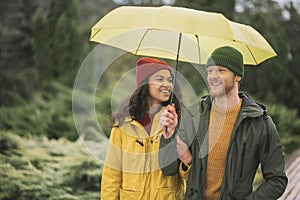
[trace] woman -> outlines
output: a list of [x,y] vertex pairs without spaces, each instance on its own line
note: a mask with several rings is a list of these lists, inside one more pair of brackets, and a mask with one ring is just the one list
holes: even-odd
[[[113,199],[115,200],[122,199],[128,200],[132,199],[167,200],[183,199],[184,187],[182,178],[177,174],[173,176],[165,176],[159,168],[158,159],[158,154],[160,138],[162,133],[162,128],[159,124],[160,114],[165,111],[165,107],[169,102],[173,87],[173,83],[170,66],[166,62],[151,58],[140,58],[136,63],[136,89],[129,99],[123,102],[116,112],[112,114],[111,118],[113,125],[111,132],[109,145],[102,174],[101,191],[101,200]],[[180,96],[179,87],[176,83],[174,94],[172,99],[177,113],[180,117],[182,103],[179,102]]]

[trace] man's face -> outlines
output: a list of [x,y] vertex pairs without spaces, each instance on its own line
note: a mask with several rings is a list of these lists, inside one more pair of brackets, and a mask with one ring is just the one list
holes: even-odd
[[239,88],[238,87],[238,82],[236,79],[237,76],[232,71],[225,67],[219,66],[210,66],[208,67],[207,68],[207,79],[210,92],[210,95],[214,97],[218,97],[230,94],[231,93],[239,90],[234,90]]

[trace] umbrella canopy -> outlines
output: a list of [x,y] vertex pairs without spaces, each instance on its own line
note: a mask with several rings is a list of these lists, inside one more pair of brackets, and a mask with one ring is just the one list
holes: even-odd
[[220,13],[209,12],[179,7],[166,6],[158,7],[145,7],[123,6],[115,9],[110,12],[101,19],[92,27],[90,41],[97,42],[119,48],[137,55],[158,57],[188,62],[198,64],[205,64],[212,51],[221,46],[232,46],[239,50],[243,55],[245,64],[256,65],[272,57],[276,56],[276,53],[262,35],[250,26],[230,21]]

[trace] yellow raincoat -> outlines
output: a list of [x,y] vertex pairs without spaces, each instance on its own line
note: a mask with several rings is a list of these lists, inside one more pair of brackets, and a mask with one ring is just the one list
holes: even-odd
[[106,157],[102,174],[101,191],[101,200],[180,200],[184,198],[184,182],[180,175],[170,176],[165,176],[159,167],[158,158],[158,153],[160,140],[162,129],[159,124],[160,113],[165,109],[163,108],[154,116],[150,136],[148,134],[142,125],[138,122],[127,117],[121,127],[113,127],[111,133],[109,145],[107,151]]

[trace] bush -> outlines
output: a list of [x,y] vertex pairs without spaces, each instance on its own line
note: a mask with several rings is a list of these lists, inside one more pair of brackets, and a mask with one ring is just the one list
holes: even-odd
[[10,132],[6,132],[2,131],[0,133],[0,153],[5,154],[7,154],[9,150],[10,151],[16,150],[20,149],[21,145],[21,139],[17,136]]
[[[20,138],[20,143],[23,144],[18,147],[18,152],[13,154],[0,154],[0,199],[7,200],[5,199],[24,200],[30,199],[41,200],[47,199],[52,200],[77,200],[84,199],[95,200],[100,198],[100,185],[101,167],[84,149],[80,142],[71,142],[65,139],[55,140],[49,140],[44,137],[37,137],[34,139],[24,139]],[[12,133],[4,133],[3,135],[9,135],[18,139],[18,136]],[[5,151],[10,152],[11,150]]]
[[8,69],[6,70],[2,69],[2,71],[0,74],[0,83],[1,87],[0,94],[0,105],[3,106],[15,106],[21,104],[19,103],[24,103],[31,100],[32,96],[32,91],[35,91],[37,88],[37,72],[33,70],[30,68],[25,68],[27,69],[16,71],[18,70],[12,70]]
[[82,190],[87,191],[85,190],[92,191],[100,191],[101,171],[101,170],[95,160],[85,160],[83,162],[68,169],[68,173],[66,175],[65,173],[66,179],[66,181],[67,185],[71,185],[73,188],[77,188],[78,190]]
[[277,127],[282,142],[286,153],[290,153],[300,147],[300,118],[298,118],[298,114],[296,109],[288,109],[287,107],[278,104],[268,105],[268,113],[272,118]]
[[51,82],[47,87],[48,91],[43,92],[38,94],[35,94],[31,103],[27,103],[21,104],[17,106],[11,107],[0,107],[0,130],[10,130],[18,134],[18,135],[27,137],[34,136],[41,136],[41,135],[57,139],[61,137],[65,137],[70,140],[75,141],[78,137],[75,128],[72,113],[72,97],[71,95],[72,89],[61,84],[57,82]]

